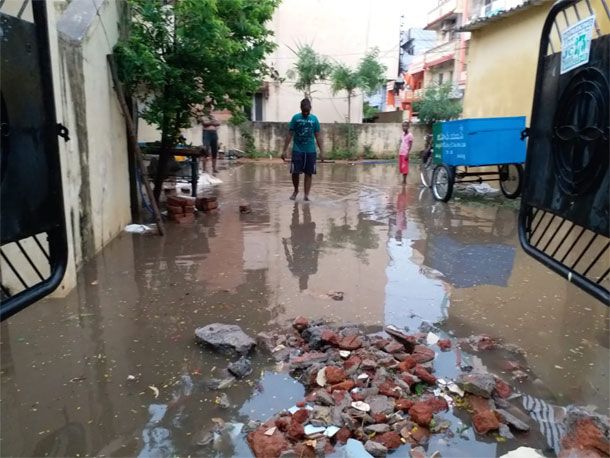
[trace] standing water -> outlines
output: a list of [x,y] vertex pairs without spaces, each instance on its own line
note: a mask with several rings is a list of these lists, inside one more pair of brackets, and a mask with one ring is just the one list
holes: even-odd
[[[194,328],[217,322],[237,324],[251,336],[285,326],[297,315],[339,323],[354,323],[376,332],[387,324],[414,329],[434,325],[439,334],[456,339],[487,335],[503,344],[492,350],[438,353],[435,365],[439,377],[455,377],[459,365],[487,369],[510,383],[522,395],[519,401],[536,422],[529,434],[507,442],[475,435],[471,428],[448,442],[432,438],[428,451],[439,450],[443,456],[499,456],[523,444],[556,455],[564,407],[574,403],[609,414],[608,373],[609,310],[525,255],[518,245],[515,203],[501,199],[473,198],[459,191],[449,205],[435,202],[427,189],[421,188],[414,172],[404,188],[393,164],[322,164],[314,181],[311,203],[289,201],[291,182],[286,167],[275,164],[246,164],[221,173],[224,183],[210,192],[218,197],[220,211],[198,215],[195,225],[167,225],[167,237],[121,234],[81,270],[77,287],[64,299],[44,300],[1,324],[1,450],[3,456],[251,456],[243,435],[249,420],[263,420],[303,399],[304,388],[258,351],[253,358],[254,374],[221,390],[211,390],[232,358],[199,347],[194,341]],[[240,215],[238,205],[246,200],[253,212]],[[343,301],[330,299],[328,291],[343,291]],[[462,424],[457,413],[452,424]],[[224,423],[223,434],[214,433]]]

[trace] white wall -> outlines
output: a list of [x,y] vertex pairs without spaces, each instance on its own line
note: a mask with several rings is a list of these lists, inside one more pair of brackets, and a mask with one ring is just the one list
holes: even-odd
[[[400,29],[400,13],[404,8],[404,2],[397,0],[314,0],[305,2],[300,0],[284,0],[275,12],[270,28],[274,31],[277,48],[268,60],[284,79],[297,59],[291,49],[296,49],[299,44],[310,44],[317,52],[355,68],[367,51],[374,47],[378,47],[380,51],[380,61],[387,66],[387,79],[396,78],[398,68]],[[269,98],[265,102],[263,121],[281,122],[289,120],[294,113],[299,111],[299,102],[304,97],[302,93],[294,89],[291,80],[287,79],[281,84],[271,84]],[[313,111],[319,118],[321,122],[344,122],[347,116],[347,101],[344,93],[333,95],[327,82],[313,87]],[[352,103],[351,116],[352,122],[362,122],[362,96],[358,95]]]

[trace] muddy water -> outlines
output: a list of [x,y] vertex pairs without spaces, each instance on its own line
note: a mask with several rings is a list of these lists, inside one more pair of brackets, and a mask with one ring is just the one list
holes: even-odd
[[[168,224],[167,237],[122,234],[81,270],[78,288],[63,300],[45,300],[1,324],[1,454],[9,456],[250,456],[240,428],[251,419],[263,419],[303,398],[303,388],[262,355],[254,356],[255,374],[225,390],[231,407],[223,408],[205,381],[221,375],[229,359],[200,349],[193,341],[193,328],[218,321],[238,324],[251,335],[286,324],[297,315],[366,325],[375,331],[390,323],[415,329],[424,321],[438,324],[439,333],[459,338],[484,333],[521,348],[521,354],[502,349],[485,352],[440,353],[435,364],[440,376],[453,377],[457,364],[486,367],[508,381],[524,394],[518,402],[531,411],[540,426],[507,443],[475,436],[471,428],[447,443],[434,438],[428,451],[440,450],[444,456],[497,456],[526,443],[554,455],[563,407],[572,403],[594,406],[599,412],[608,414],[609,310],[530,259],[518,248],[515,208],[501,199],[485,203],[461,193],[449,205],[434,203],[428,191],[420,188],[414,173],[403,188],[392,164],[348,165],[324,164],[315,178],[311,204],[289,202],[290,180],[284,165],[248,164],[223,171],[224,184],[210,192],[218,196],[221,207],[215,214],[199,215],[193,227]],[[211,447],[198,445],[219,419],[232,423]],[[520,383],[512,380],[505,361],[519,362],[528,378]],[[253,213],[240,216],[237,205],[249,201]],[[334,301],[327,296],[329,290],[344,292],[344,301]],[[449,415],[455,426],[463,420],[457,416]]]

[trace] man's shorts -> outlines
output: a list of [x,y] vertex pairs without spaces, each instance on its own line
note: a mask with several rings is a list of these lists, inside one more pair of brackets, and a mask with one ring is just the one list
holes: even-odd
[[218,152],[218,136],[217,131],[213,130],[203,130],[203,138],[202,136],[204,152],[206,156],[212,155],[212,157],[216,160]]
[[293,152],[291,166],[290,170],[291,174],[301,174],[312,175],[316,174],[316,153],[311,153]]

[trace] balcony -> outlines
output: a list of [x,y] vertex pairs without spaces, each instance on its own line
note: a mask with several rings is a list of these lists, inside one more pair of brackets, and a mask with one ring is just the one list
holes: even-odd
[[452,40],[436,46],[426,51],[425,56],[425,66],[428,67],[436,65],[455,58],[455,54],[459,41],[457,40]]
[[437,7],[436,7],[427,14],[427,18],[426,22],[427,24],[426,29],[434,28],[433,25],[437,23],[440,19],[449,18],[452,14],[460,12],[459,9],[459,0],[441,0]]

